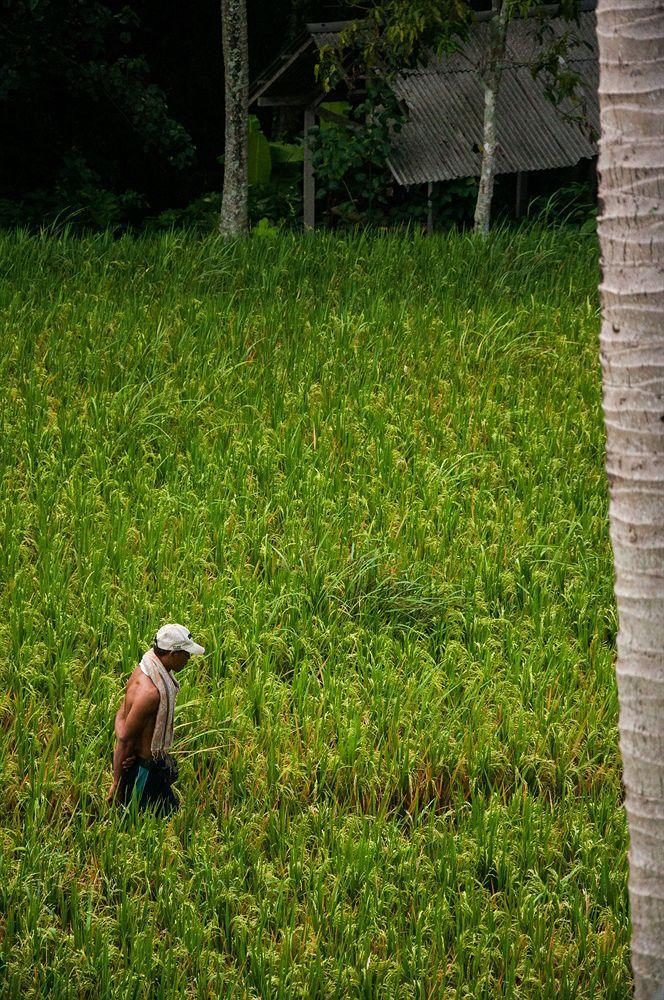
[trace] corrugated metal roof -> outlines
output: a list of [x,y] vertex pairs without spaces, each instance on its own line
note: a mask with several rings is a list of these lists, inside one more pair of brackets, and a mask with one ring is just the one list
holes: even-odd
[[[539,51],[538,33],[542,30],[544,39],[558,38],[565,33],[575,35],[575,43],[568,48],[569,59],[597,58],[597,50],[594,3],[581,0],[580,6],[579,23],[567,21],[561,17],[544,16],[516,17],[509,23],[505,62],[509,64],[525,65],[530,64]],[[449,72],[476,69],[488,48],[489,12],[480,12],[471,26],[468,37],[457,52],[442,60],[435,59],[431,62]],[[307,29],[318,48],[336,43],[340,30],[354,22],[347,21],[308,23]],[[419,73],[421,69],[407,71]]]
[[[597,59],[595,16],[593,10],[579,14],[579,24],[567,21],[561,17],[537,17],[515,18],[509,23],[506,42],[505,65],[531,65],[540,53],[543,45],[566,34],[570,43],[567,50],[567,59],[571,61],[590,59]],[[444,72],[477,71],[485,59],[489,48],[489,25],[487,20],[478,20],[472,25],[467,38],[456,52],[440,60],[434,58],[425,70],[419,69],[408,71],[403,74],[427,72],[433,69]]]
[[[513,19],[508,28],[506,58],[499,93],[497,113],[497,173],[544,169],[570,165],[597,152],[588,134],[588,127],[599,132],[598,83],[598,59],[595,14],[591,10],[580,14],[578,26],[554,17],[543,22],[534,18]],[[479,70],[488,48],[488,23],[480,21],[474,24],[466,41],[456,53],[400,75],[395,82],[395,93],[409,107],[408,121],[396,137],[389,165],[397,181],[405,185],[480,174],[484,95]],[[580,74],[586,114],[586,126],[565,119],[564,114],[572,110],[568,101],[559,110],[546,98],[543,78],[532,79],[531,68],[543,46],[537,35],[543,33],[544,45],[568,31],[574,39],[565,56],[569,67]],[[317,46],[334,43],[340,25],[309,26]]]
[[314,36],[315,42],[319,49],[327,45],[333,45],[337,42],[338,32],[317,32]]
[[341,30],[351,24],[353,20],[346,20],[344,21],[307,23],[307,28],[319,49],[326,45],[334,45]]

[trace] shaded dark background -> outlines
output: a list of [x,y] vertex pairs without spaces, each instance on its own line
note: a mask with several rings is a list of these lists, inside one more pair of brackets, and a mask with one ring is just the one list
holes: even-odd
[[[88,226],[141,226],[168,210],[181,210],[206,193],[220,191],[224,127],[223,66],[219,0],[12,0],[0,0],[0,226],[38,226],[65,219]],[[254,78],[309,21],[347,18],[349,7],[326,0],[273,0],[269,3],[248,1],[250,78]],[[544,193],[562,183],[555,172],[539,181]],[[498,183],[497,197],[509,197],[510,179]],[[578,175],[562,174],[562,181]]]
[[[111,217],[113,199],[118,200],[117,216],[137,220],[171,206],[183,205],[205,190],[219,188],[221,169],[217,160],[223,149],[223,69],[219,3],[212,0],[77,0],[5,0],[0,3],[0,222],[7,224],[33,221],[75,205],[97,200],[102,215],[105,192]],[[252,78],[308,20],[329,18],[339,13],[338,5],[306,0],[273,0],[269,3],[249,4],[250,71]]]

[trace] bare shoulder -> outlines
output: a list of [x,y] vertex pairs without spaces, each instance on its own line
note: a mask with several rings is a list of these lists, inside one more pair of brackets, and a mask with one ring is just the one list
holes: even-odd
[[158,707],[160,698],[158,689],[147,675],[145,675],[138,666],[133,672],[127,685],[127,703],[128,707],[139,707],[143,710],[156,709]]
[[136,696],[147,708],[149,705],[158,706],[160,699],[159,691],[151,679],[139,671],[140,676],[137,683]]

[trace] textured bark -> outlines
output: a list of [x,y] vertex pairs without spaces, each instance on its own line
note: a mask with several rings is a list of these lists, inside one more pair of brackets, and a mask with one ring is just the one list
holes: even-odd
[[315,112],[313,108],[306,108],[304,114],[304,122],[303,126],[304,144],[303,185],[303,221],[305,230],[315,227],[315,175],[313,166],[311,141],[309,137],[309,131],[315,124]]
[[248,187],[247,156],[248,136],[248,54],[246,0],[221,0],[225,87],[225,145],[223,190],[220,223],[220,234],[229,237],[237,236],[247,231],[248,217],[247,209]]
[[599,167],[602,208],[599,226],[603,273],[601,286],[602,312],[601,347],[610,503],[610,525],[615,567],[615,588],[619,619],[617,670],[620,711],[620,735],[630,841],[629,889],[632,925],[632,962],[637,1000],[652,1000],[664,991],[664,220],[664,0],[599,0],[597,12],[600,61],[601,134]]
[[479,187],[474,219],[475,230],[485,235],[489,232],[491,207],[493,194],[496,160],[496,108],[505,52],[505,47],[508,18],[508,0],[492,0],[492,17],[489,23],[490,40],[487,65],[482,75],[484,83],[484,112],[482,161]]

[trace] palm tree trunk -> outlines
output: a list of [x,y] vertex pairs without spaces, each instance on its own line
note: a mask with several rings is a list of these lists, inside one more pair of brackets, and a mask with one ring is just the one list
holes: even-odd
[[221,0],[225,87],[225,141],[223,190],[220,223],[220,233],[231,238],[247,231],[248,219],[247,203],[248,191],[247,156],[248,134],[248,54],[246,0]]
[[610,488],[610,525],[615,567],[615,588],[619,619],[617,671],[620,712],[620,736],[630,842],[629,890],[632,926],[632,962],[637,1000],[653,1000],[664,993],[664,225],[664,0],[599,0],[597,11],[600,60],[600,240],[603,274],[600,288],[602,304],[601,352],[607,446],[607,472]]
[[489,41],[488,64],[482,75],[484,83],[484,107],[483,140],[481,173],[474,219],[475,230],[485,235],[489,232],[496,163],[496,109],[501,75],[504,60],[508,19],[508,0],[492,0],[492,17],[489,23]]

